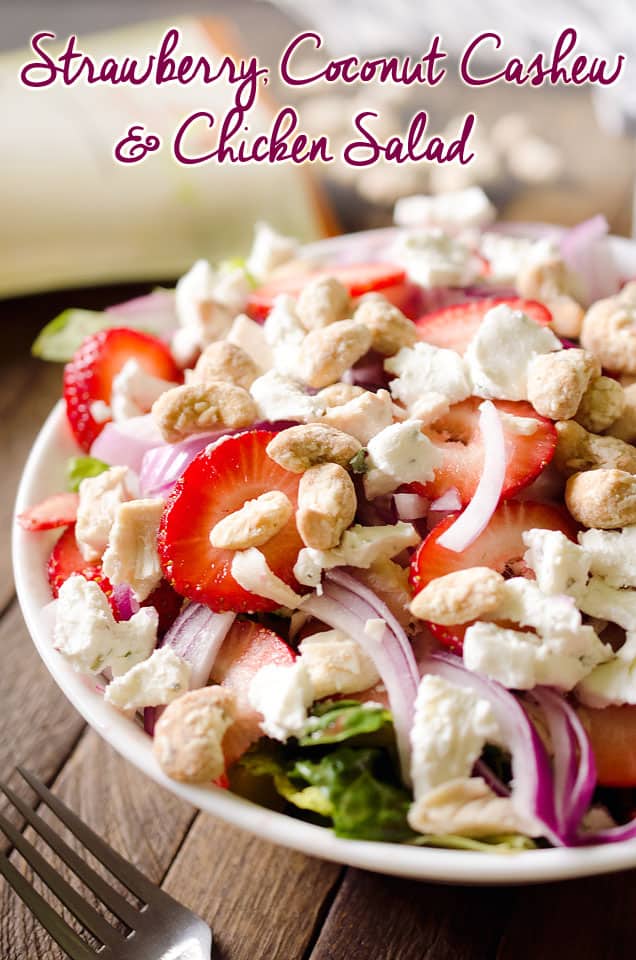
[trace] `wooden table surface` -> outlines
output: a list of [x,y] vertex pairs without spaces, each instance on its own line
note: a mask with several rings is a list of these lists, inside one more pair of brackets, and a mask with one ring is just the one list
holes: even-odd
[[[12,501],[25,457],[44,416],[59,395],[61,368],[31,360],[27,348],[38,326],[70,301],[94,308],[138,291],[86,291],[79,295],[59,294],[0,304],[3,347],[0,358],[0,428],[4,494],[0,507],[0,657],[0,778],[23,789],[14,769],[19,762],[33,770],[118,850],[164,888],[211,923],[216,939],[216,957],[226,960],[424,960],[459,960],[590,959],[634,957],[633,938],[636,933],[636,872],[538,887],[462,888],[399,880],[323,862],[271,845],[194,810],[137,772],[87,727],[50,678],[29,637],[14,593],[9,552]],[[0,879],[0,960],[55,960],[62,956],[10,889]]]

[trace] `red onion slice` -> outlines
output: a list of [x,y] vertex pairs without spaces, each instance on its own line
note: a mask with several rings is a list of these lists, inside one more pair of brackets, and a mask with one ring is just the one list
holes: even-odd
[[566,842],[560,831],[554,806],[554,782],[547,753],[533,725],[519,701],[501,685],[466,669],[459,658],[447,653],[435,653],[428,656],[420,665],[424,674],[433,674],[441,677],[456,685],[473,690],[490,703],[502,734],[511,753],[513,778],[512,783],[512,799],[519,813],[531,823],[539,822],[544,835],[556,846],[562,846]]
[[448,490],[438,498],[430,504],[430,510],[437,512],[454,512],[462,509],[462,505],[458,490],[453,487]]
[[502,422],[496,407],[491,401],[486,401],[480,405],[480,431],[483,439],[484,453],[483,469],[475,492],[469,504],[439,539],[439,545],[454,552],[462,552],[481,534],[488,524],[499,502],[503,488],[506,470],[506,460],[505,437]]
[[216,613],[203,604],[193,603],[180,613],[162,640],[161,646],[170,646],[178,656],[187,661],[191,667],[190,689],[197,689],[206,685],[208,681],[219,650],[236,617],[234,612]]
[[92,445],[90,451],[91,455],[111,465],[120,465],[127,466],[136,472],[140,471],[143,457],[146,452],[156,446],[163,443],[163,439],[151,415],[138,416],[120,423],[108,422]]
[[127,621],[131,619],[134,614],[138,612],[140,608],[140,604],[135,598],[131,588],[126,582],[113,587],[112,602],[115,609],[116,619],[119,621]]
[[[386,688],[394,725],[403,778],[410,783],[410,730],[412,725],[415,698],[419,681],[419,675],[412,649],[404,631],[386,605],[369,589],[342,571],[331,571],[325,578],[323,595],[310,597],[303,605],[303,609],[334,628],[340,629],[356,640],[372,660]],[[383,619],[385,626],[381,641],[372,633],[364,632],[368,620]]]
[[156,290],[149,294],[141,296],[125,302],[107,307],[105,313],[113,316],[113,322],[123,326],[129,326],[148,330],[157,336],[168,339],[177,327],[177,322],[174,291],[168,290]]
[[403,493],[393,494],[393,499],[398,519],[407,522],[424,518],[428,511],[429,501],[417,494]]
[[172,444],[161,443],[146,451],[142,458],[139,477],[141,494],[146,497],[167,496],[176,482],[195,457],[211,443],[225,436],[233,436],[251,430],[268,430],[279,431],[296,425],[296,421],[263,421],[246,428],[226,429],[190,437],[183,441]]
[[564,232],[560,240],[561,253],[568,267],[577,275],[583,286],[584,302],[587,306],[596,300],[614,295],[620,288],[620,278],[608,241],[609,227],[606,219],[601,215],[597,215]]
[[555,789],[555,808],[561,834],[569,839],[575,837],[582,819],[590,804],[596,783],[596,766],[589,738],[577,714],[562,695],[548,687],[536,687],[531,695],[541,708],[549,730],[553,748],[553,762]]

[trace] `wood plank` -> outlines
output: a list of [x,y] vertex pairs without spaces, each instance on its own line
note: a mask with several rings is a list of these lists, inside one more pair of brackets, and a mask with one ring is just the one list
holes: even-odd
[[201,815],[196,821],[168,874],[164,888],[209,922],[215,934],[215,955],[226,960],[301,960],[311,942],[315,927],[321,923],[322,907],[341,877],[342,868],[337,865],[309,858],[301,854],[274,846],[228,826],[207,815]]
[[634,918],[636,914],[636,870],[624,873],[557,884],[526,888],[517,898],[507,919],[507,927],[496,956],[498,960],[565,960],[576,957],[576,960],[631,960],[634,955]]
[[[494,957],[498,941],[516,895],[512,888],[478,888],[442,886],[383,876],[352,869],[347,872],[310,957],[314,960],[394,960],[483,960]],[[539,951],[534,957],[544,957]]]
[[[15,601],[0,622],[0,651],[3,661],[9,668],[0,672],[0,776],[15,786],[20,779],[13,772],[17,763],[25,764],[47,782],[51,780],[71,751],[84,726],[84,722],[57,687],[41,661],[24,625],[18,605]],[[0,848],[5,848],[4,839],[0,834]],[[29,791],[20,790],[25,796]]]
[[[156,883],[161,882],[193,819],[194,811],[189,805],[157,786],[124,760],[93,731],[88,730],[54,785],[55,793],[116,849],[137,866]],[[48,936],[7,886],[0,881],[0,957],[5,960],[63,960],[64,955],[52,945]],[[66,868],[56,862],[62,872],[78,889],[85,890]],[[34,886],[52,902],[56,903],[35,877]],[[77,850],[82,848],[65,831],[64,836]],[[54,818],[46,814],[45,818],[60,826]],[[33,840],[33,831],[27,830],[26,837]],[[36,840],[36,845],[45,851],[45,846]],[[22,862],[13,854],[17,865]]]

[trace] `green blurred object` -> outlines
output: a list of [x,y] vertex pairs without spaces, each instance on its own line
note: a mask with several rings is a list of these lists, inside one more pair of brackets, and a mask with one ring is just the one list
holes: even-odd
[[70,492],[78,492],[81,481],[87,478],[97,476],[110,469],[109,465],[99,459],[89,456],[78,456],[68,459],[66,467],[67,486]]
[[69,361],[84,339],[112,325],[116,322],[114,317],[103,312],[71,308],[65,310],[47,324],[42,330],[32,345],[32,354],[42,360],[65,363]]

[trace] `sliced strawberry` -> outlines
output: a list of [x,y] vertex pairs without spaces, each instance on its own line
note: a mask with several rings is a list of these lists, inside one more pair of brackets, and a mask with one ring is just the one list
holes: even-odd
[[[486,566],[504,575],[515,576],[532,576],[532,572],[524,565],[523,556],[527,549],[523,542],[522,533],[534,528],[560,531],[576,542],[576,527],[566,510],[556,505],[531,502],[508,501],[500,503],[486,528],[475,541],[460,553],[449,550],[439,545],[438,540],[459,514],[452,514],[434,528],[420,546],[412,560],[410,579],[415,594],[434,579],[456,571],[476,566]],[[463,638],[467,625],[445,626],[429,623],[431,630],[441,642],[456,652],[461,652]]]
[[156,377],[170,381],[179,381],[181,378],[167,345],[156,337],[127,328],[110,328],[86,338],[64,370],[64,396],[69,424],[78,443],[84,450],[88,450],[103,428],[105,422],[97,422],[91,414],[91,405],[96,401],[110,403],[113,379],[129,359],[135,359],[146,372]]
[[[180,595],[206,604],[216,611],[232,610],[238,612],[272,611],[281,605],[245,590],[237,583],[230,572],[234,551],[214,548],[209,539],[210,532],[219,520],[242,507],[246,502],[274,489],[285,493],[295,510],[300,476],[285,470],[266,455],[266,448],[275,432],[253,430],[229,438],[212,449],[206,449],[195,458],[178,481],[164,511],[158,538],[159,553],[165,575]],[[293,515],[283,530],[260,547],[272,572],[289,585],[297,589],[293,568],[302,544]]]
[[404,281],[381,288],[381,293],[384,298],[399,309],[410,319],[414,321],[420,316],[424,308],[425,298],[424,290],[420,285],[408,281]]
[[596,763],[598,783],[605,786],[620,787],[636,787],[636,707],[628,704],[623,706],[610,706],[600,709],[579,707],[578,712],[591,740]]
[[541,325],[548,325],[552,320],[552,316],[547,307],[538,301],[519,298],[499,298],[495,297],[455,304],[422,316],[415,321],[420,339],[439,347],[451,349],[463,355],[487,312],[494,307],[504,303],[512,309],[521,310]]
[[[263,320],[269,312],[275,297],[283,293],[297,296],[309,280],[326,276],[335,277],[347,288],[351,297],[357,297],[372,291],[383,291],[387,288],[393,288],[404,283],[406,276],[405,272],[401,267],[388,263],[368,263],[326,267],[313,271],[284,274],[253,291],[248,300],[247,312],[254,320]],[[392,290],[393,296],[396,297],[396,290]]]
[[260,668],[268,664],[289,665],[294,661],[296,655],[280,636],[273,631],[256,622],[245,620],[236,620],[224,641],[215,662],[211,679],[229,688],[234,695],[237,707],[238,718],[225,735],[222,746],[227,765],[231,765],[249,746],[263,735],[260,726],[261,715],[251,706],[248,693],[251,680]]
[[76,522],[79,497],[77,493],[59,493],[49,497],[17,516],[17,521],[25,530],[34,531],[42,531],[70,525]]
[[48,579],[54,598],[56,598],[63,583],[72,575],[79,574],[87,579],[97,582],[105,594],[110,598],[113,590],[111,583],[102,572],[101,561],[85,561],[76,542],[74,525],[65,530],[57,541],[53,548],[48,561],[47,571]]
[[[54,546],[48,561],[47,574],[53,597],[57,598],[62,585],[71,575],[78,574],[89,580],[95,581],[100,587],[111,603],[116,619],[118,615],[118,610],[112,598],[114,589],[108,578],[103,574],[101,561],[85,561],[76,542],[74,526],[70,526],[62,534]],[[163,580],[141,605],[155,607],[159,615],[158,635],[162,636],[169,628],[179,614],[183,600],[173,589],[167,581]]]
[[[479,425],[480,421],[479,407],[482,401],[473,397],[452,406],[449,412],[424,431],[443,454],[442,464],[436,469],[434,480],[424,484],[415,482],[403,487],[433,500],[455,488],[464,506],[472,499],[483,469],[483,442]],[[522,401],[493,401],[500,412],[537,420],[537,428],[530,436],[517,433],[503,422],[506,441],[507,467],[501,499],[507,499],[534,481],[552,459],[556,447],[557,435],[553,422],[540,416],[529,403]]]

